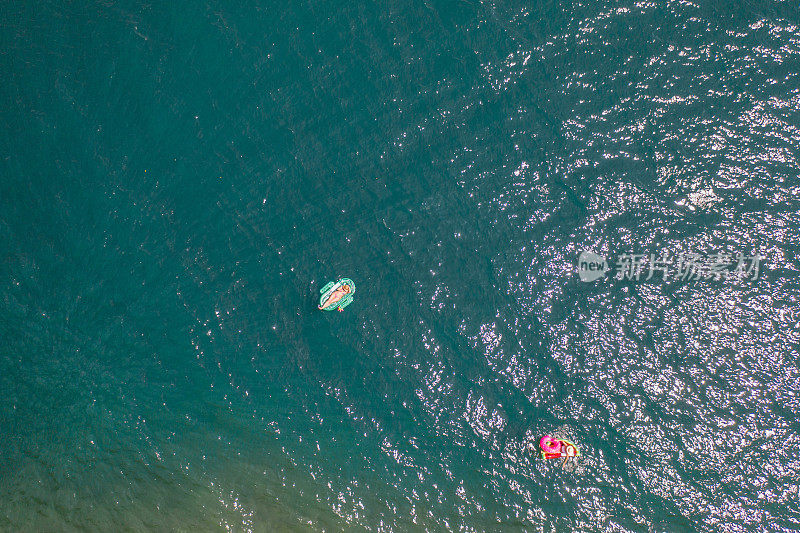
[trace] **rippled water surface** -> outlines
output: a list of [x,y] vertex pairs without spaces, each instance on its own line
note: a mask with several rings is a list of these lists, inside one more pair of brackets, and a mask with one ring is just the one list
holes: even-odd
[[[539,3],[428,0],[409,3],[44,3],[6,2],[0,9],[0,239],[0,530],[418,531],[800,531],[799,323],[800,145],[800,9],[795,2],[697,3],[687,1]],[[612,262],[622,254],[762,255],[758,279],[619,279],[612,273],[590,283],[578,279],[578,255],[588,249]],[[316,311],[319,288],[342,275],[356,280],[355,302],[341,314]],[[545,433],[571,439],[582,457],[566,468],[538,457],[537,440]]]

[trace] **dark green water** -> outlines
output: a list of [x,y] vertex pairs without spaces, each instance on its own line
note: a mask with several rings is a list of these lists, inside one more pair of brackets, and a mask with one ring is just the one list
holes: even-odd
[[[800,9],[795,2],[714,3],[652,2],[527,3],[429,0],[415,3],[228,3],[4,2],[0,8],[0,334],[0,530],[465,531],[800,531],[800,409],[798,243],[800,239]],[[763,254],[757,281],[579,280],[576,264],[583,249],[611,257],[624,253]],[[343,275],[359,284],[355,302],[342,313],[317,312],[318,288]],[[568,470],[537,457],[538,438],[551,433],[574,440],[583,456]]]

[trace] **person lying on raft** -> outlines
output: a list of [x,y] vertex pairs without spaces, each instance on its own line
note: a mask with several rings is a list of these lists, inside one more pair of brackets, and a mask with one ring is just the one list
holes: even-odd
[[339,301],[345,296],[350,293],[350,286],[346,284],[333,291],[323,305],[317,307],[321,310],[334,304]]
[[565,445],[564,448],[564,460],[562,463],[561,467],[564,468],[566,463],[568,459],[576,457],[576,450],[573,446],[569,445]]

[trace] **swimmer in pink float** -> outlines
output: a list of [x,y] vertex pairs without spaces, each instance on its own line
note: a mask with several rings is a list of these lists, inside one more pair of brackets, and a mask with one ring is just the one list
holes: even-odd
[[547,459],[563,458],[562,467],[563,469],[570,458],[576,458],[580,455],[576,446],[570,442],[564,439],[558,439],[549,435],[544,435],[539,442],[542,458]]

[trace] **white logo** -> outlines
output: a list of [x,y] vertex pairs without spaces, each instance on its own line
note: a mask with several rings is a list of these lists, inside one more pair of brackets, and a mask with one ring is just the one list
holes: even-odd
[[608,263],[604,257],[589,251],[585,251],[580,254],[578,261],[578,271],[581,281],[586,282],[590,282],[598,279],[604,276],[609,270]]
[[732,280],[737,282],[749,279],[757,280],[760,273],[760,264],[763,257],[759,254],[748,256],[742,254],[734,255],[722,252],[705,256],[700,254],[686,252],[673,255],[666,251],[662,251],[661,255],[653,254],[637,254],[627,253],[618,255],[615,262],[610,262],[604,257],[589,251],[582,251],[578,259],[578,271],[581,282],[591,282],[603,277],[610,271],[614,271],[616,280],[649,281],[658,273],[664,282],[677,281],[712,280]]

